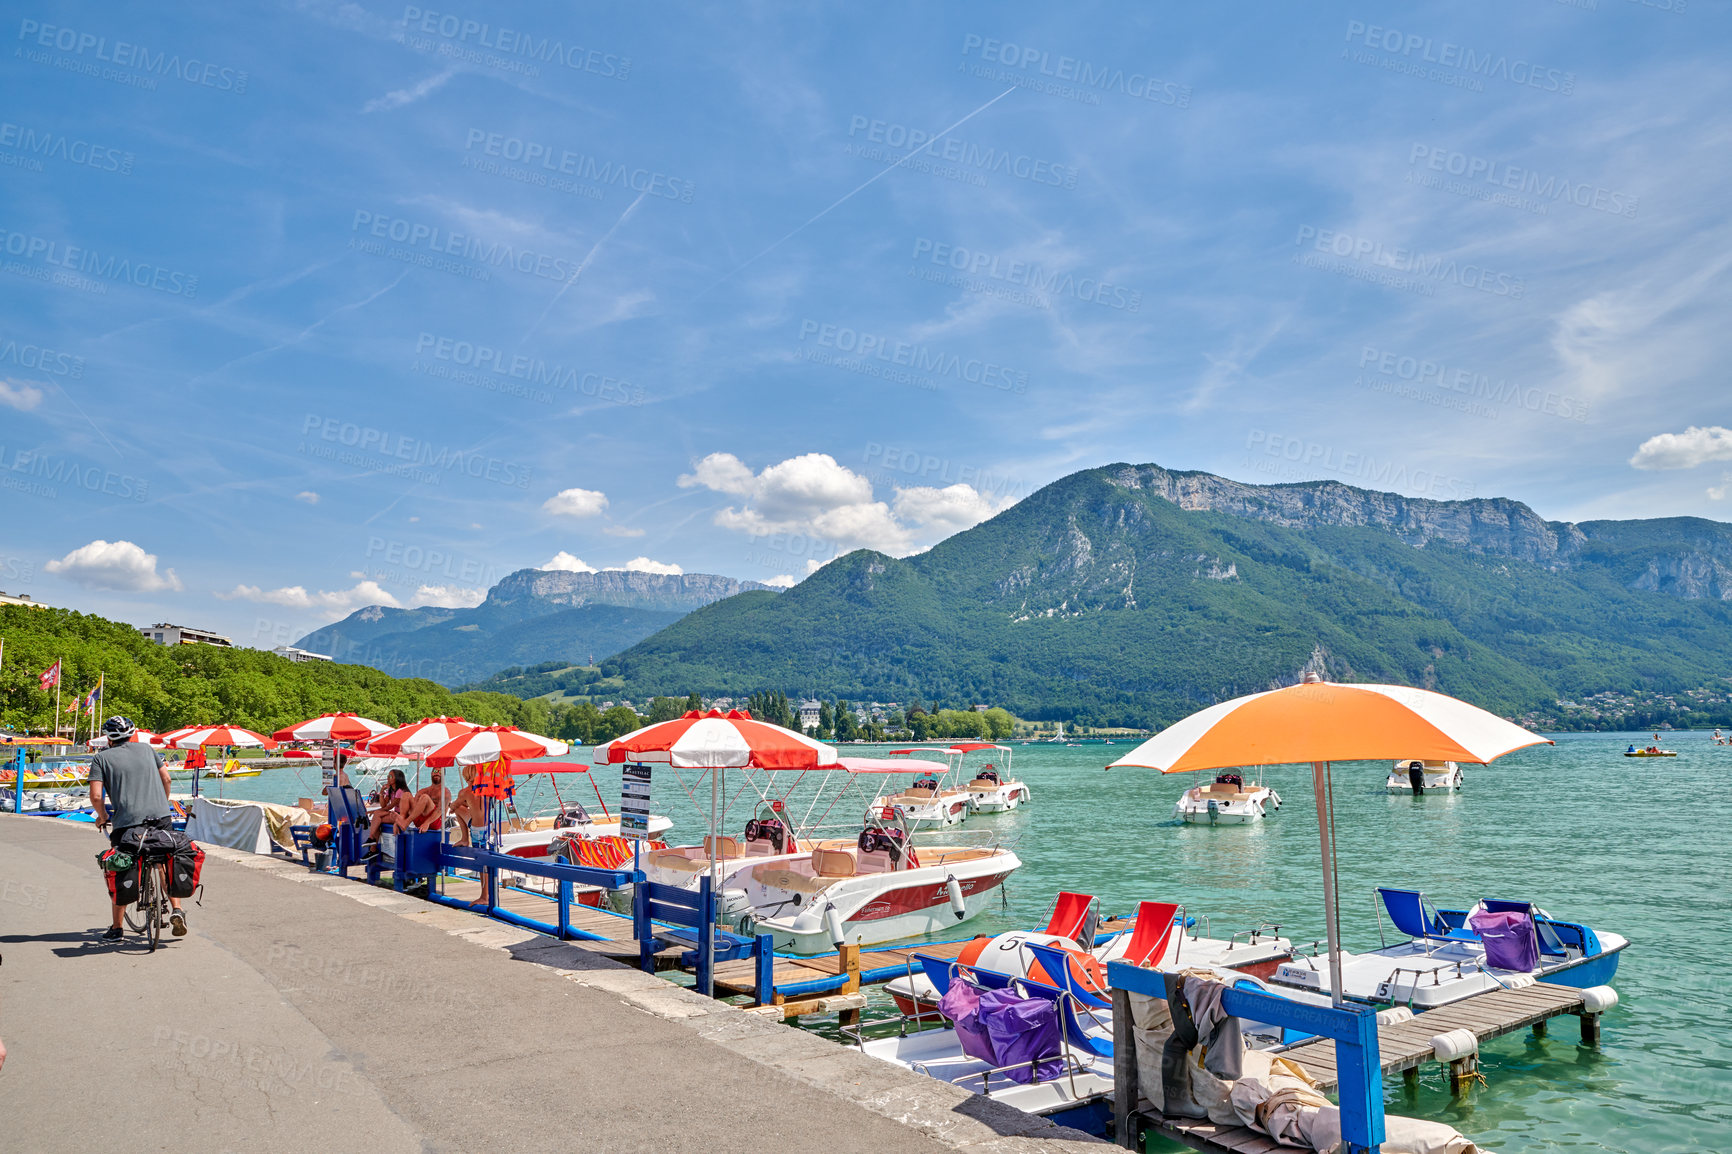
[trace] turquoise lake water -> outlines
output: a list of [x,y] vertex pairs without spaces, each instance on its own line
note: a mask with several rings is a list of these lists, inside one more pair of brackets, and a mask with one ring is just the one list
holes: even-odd
[[[1351,950],[1378,947],[1374,886],[1418,887],[1440,906],[1464,907],[1485,896],[1531,899],[1555,915],[1630,938],[1615,981],[1622,1002],[1606,1018],[1599,1048],[1583,1048],[1573,1019],[1558,1020],[1544,1040],[1523,1031],[1484,1044],[1481,1058],[1488,1085],[1460,1099],[1450,1097],[1433,1064],[1415,1094],[1390,1078],[1386,1092],[1390,1111],[1446,1121],[1495,1152],[1616,1151],[1634,1154],[1732,1150],[1732,983],[1718,969],[1732,940],[1732,822],[1724,784],[1732,770],[1732,747],[1713,747],[1704,733],[1677,733],[1660,742],[1680,757],[1630,760],[1620,755],[1631,741],[1645,746],[1649,734],[1568,734],[1485,767],[1467,767],[1461,794],[1389,795],[1384,788],[1388,762],[1336,765],[1335,794],[1344,945]],[[1008,900],[945,937],[962,937],[1042,924],[1058,889],[1096,894],[1109,912],[1131,913],[1140,899],[1172,900],[1209,919],[1215,936],[1271,921],[1296,942],[1322,937],[1320,859],[1309,768],[1284,766],[1264,773],[1285,803],[1278,813],[1252,826],[1210,828],[1173,822],[1172,803],[1198,777],[1101,768],[1135,744],[1015,747],[1012,771],[1030,785],[1034,802],[1010,814],[972,817],[960,829],[997,831],[1025,862],[1008,884]],[[673,843],[700,839],[707,816],[708,787],[701,788],[704,816],[657,770],[653,809],[674,818]],[[227,796],[293,801],[318,772],[281,770],[224,784]],[[595,777],[611,808],[618,796],[618,771],[603,768]],[[730,829],[751,817],[747,800],[729,808]],[[831,817],[856,820],[861,808],[852,798]],[[568,801],[584,781],[573,776],[560,782]],[[880,993],[873,1006],[881,1016],[889,1002]]]

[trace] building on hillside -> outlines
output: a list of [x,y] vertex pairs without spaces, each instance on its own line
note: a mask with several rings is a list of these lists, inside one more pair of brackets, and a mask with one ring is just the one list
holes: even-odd
[[27,594],[9,594],[0,590],[0,605],[17,605],[39,609],[45,609],[50,607],[45,604],[35,600]]
[[330,662],[334,660],[332,656],[312,652],[292,646],[285,645],[274,648],[272,652],[293,662]]
[[140,627],[139,632],[147,639],[166,646],[189,644],[204,644],[231,648],[234,642],[228,637],[209,631],[164,623],[158,623],[150,627]]
[[805,700],[800,703],[798,712],[799,724],[802,730],[813,730],[819,726],[821,706],[820,702],[813,700]]
[[723,711],[731,710],[734,706],[732,697],[719,697],[710,701],[706,708],[711,708]]
[[976,712],[986,712],[990,707],[984,704],[976,703],[971,706],[971,709]]

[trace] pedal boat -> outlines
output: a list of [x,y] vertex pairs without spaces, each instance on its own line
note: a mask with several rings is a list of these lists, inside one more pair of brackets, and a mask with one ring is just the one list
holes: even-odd
[[1418,795],[1430,792],[1458,792],[1462,786],[1462,775],[1457,763],[1450,761],[1425,761],[1417,759],[1406,759],[1395,762],[1386,783],[1387,792],[1400,794],[1409,793]]
[[[1380,888],[1377,895],[1397,933],[1408,936],[1408,941],[1365,953],[1342,953],[1343,996],[1353,1001],[1407,1006],[1419,1012],[1498,990],[1541,982],[1578,988],[1608,985],[1615,975],[1621,951],[1629,944],[1623,936],[1556,919],[1527,901],[1484,900],[1473,911],[1434,908],[1420,891]],[[1524,971],[1488,965],[1486,944],[1468,924],[1470,915],[1478,912],[1526,914],[1530,919],[1537,939],[1538,964]],[[1271,980],[1276,986],[1327,994],[1331,988],[1327,959],[1297,956],[1277,968]]]
[[1174,817],[1186,823],[1220,825],[1246,824],[1262,819],[1269,811],[1280,807],[1281,799],[1273,789],[1254,782],[1246,786],[1240,773],[1220,773],[1212,784],[1187,789],[1174,806]]

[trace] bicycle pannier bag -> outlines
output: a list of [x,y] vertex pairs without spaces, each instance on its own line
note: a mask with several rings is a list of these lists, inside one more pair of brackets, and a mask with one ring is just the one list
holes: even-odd
[[191,898],[199,887],[205,851],[195,843],[189,842],[190,850],[178,849],[169,859],[169,875],[168,888],[170,896],[177,899]]

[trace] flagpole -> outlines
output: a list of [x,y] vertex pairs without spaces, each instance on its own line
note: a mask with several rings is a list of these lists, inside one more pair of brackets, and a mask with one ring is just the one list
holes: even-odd
[[55,683],[55,702],[53,727],[54,731],[52,736],[58,739],[60,705],[61,699],[60,687],[64,677],[63,657],[57,658],[55,670],[56,674]]

